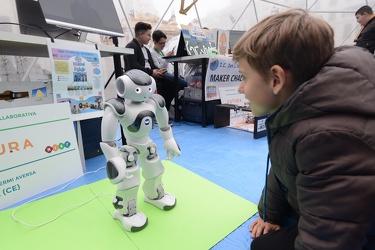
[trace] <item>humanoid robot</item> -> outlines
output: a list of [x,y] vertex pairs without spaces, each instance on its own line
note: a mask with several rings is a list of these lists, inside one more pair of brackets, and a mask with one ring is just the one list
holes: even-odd
[[[143,71],[137,70],[131,70],[116,79],[117,94],[120,98],[110,99],[104,103],[104,113],[101,130],[102,136],[101,148],[107,160],[106,168],[108,177],[111,183],[117,185],[117,190],[113,202],[115,209],[113,217],[121,222],[125,230],[133,232],[142,230],[147,224],[148,220],[145,214],[137,210],[137,195],[140,182],[140,169],[137,163],[138,159],[142,170],[142,174],[145,180],[142,187],[145,201],[163,210],[170,210],[177,204],[174,196],[165,192],[163,187],[162,178],[164,167],[158,154],[156,145],[148,136],[150,131],[153,127],[156,118],[168,158],[180,155],[180,149],[172,134],[172,130],[168,123],[168,114],[163,97],[154,93],[156,88],[155,80]],[[128,144],[118,148],[115,141],[119,121]]]

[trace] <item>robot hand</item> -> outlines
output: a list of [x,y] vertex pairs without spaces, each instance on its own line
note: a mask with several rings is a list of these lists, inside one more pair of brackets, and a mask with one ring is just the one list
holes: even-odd
[[164,141],[164,149],[166,150],[167,154],[167,159],[171,160],[174,156],[180,156],[181,152],[180,153],[180,149],[176,141],[173,136],[171,127],[167,126],[169,127],[160,128],[160,132],[162,137]]
[[180,156],[181,154],[180,148],[179,147],[175,139],[174,138],[170,138],[170,139],[164,141],[164,149],[166,150],[167,154],[167,158],[168,160],[172,160],[174,156]]

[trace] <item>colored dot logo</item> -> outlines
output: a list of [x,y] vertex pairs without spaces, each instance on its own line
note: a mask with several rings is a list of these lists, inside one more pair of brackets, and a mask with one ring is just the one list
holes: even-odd
[[71,145],[72,144],[68,141],[67,140],[64,144],[63,142],[61,143],[55,144],[51,146],[47,146],[45,149],[46,154],[47,153],[50,153],[55,152],[59,150],[63,150],[65,148],[69,148]]

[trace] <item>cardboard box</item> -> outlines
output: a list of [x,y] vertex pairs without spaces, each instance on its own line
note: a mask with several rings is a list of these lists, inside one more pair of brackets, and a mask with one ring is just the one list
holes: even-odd
[[184,97],[187,98],[198,100],[202,100],[202,89],[187,87],[185,87],[184,90]]
[[87,159],[103,154],[103,153],[100,146],[100,142],[102,141],[101,136],[101,128],[102,118],[100,118],[102,117],[84,120],[80,121],[82,138],[83,143],[84,155],[85,159]]

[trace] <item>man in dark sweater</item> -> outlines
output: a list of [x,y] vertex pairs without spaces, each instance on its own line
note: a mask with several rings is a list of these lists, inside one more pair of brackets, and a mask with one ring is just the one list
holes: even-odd
[[153,62],[151,54],[149,50],[145,45],[147,45],[151,39],[151,31],[152,27],[149,23],[139,22],[135,24],[135,38],[130,42],[125,47],[134,49],[134,54],[130,54],[124,55],[125,71],[133,69],[138,69],[143,71],[151,76],[155,79],[157,87],[157,91],[165,100],[166,104],[166,108],[169,110],[172,100],[174,96],[174,82],[171,80],[163,79],[163,75],[166,71],[166,69],[159,69]]
[[357,21],[361,26],[361,30],[357,37],[355,38],[354,42],[356,42],[356,46],[362,47],[366,49],[371,53],[374,54],[375,46],[375,15],[371,7],[366,5],[367,6],[362,6],[355,14]]

